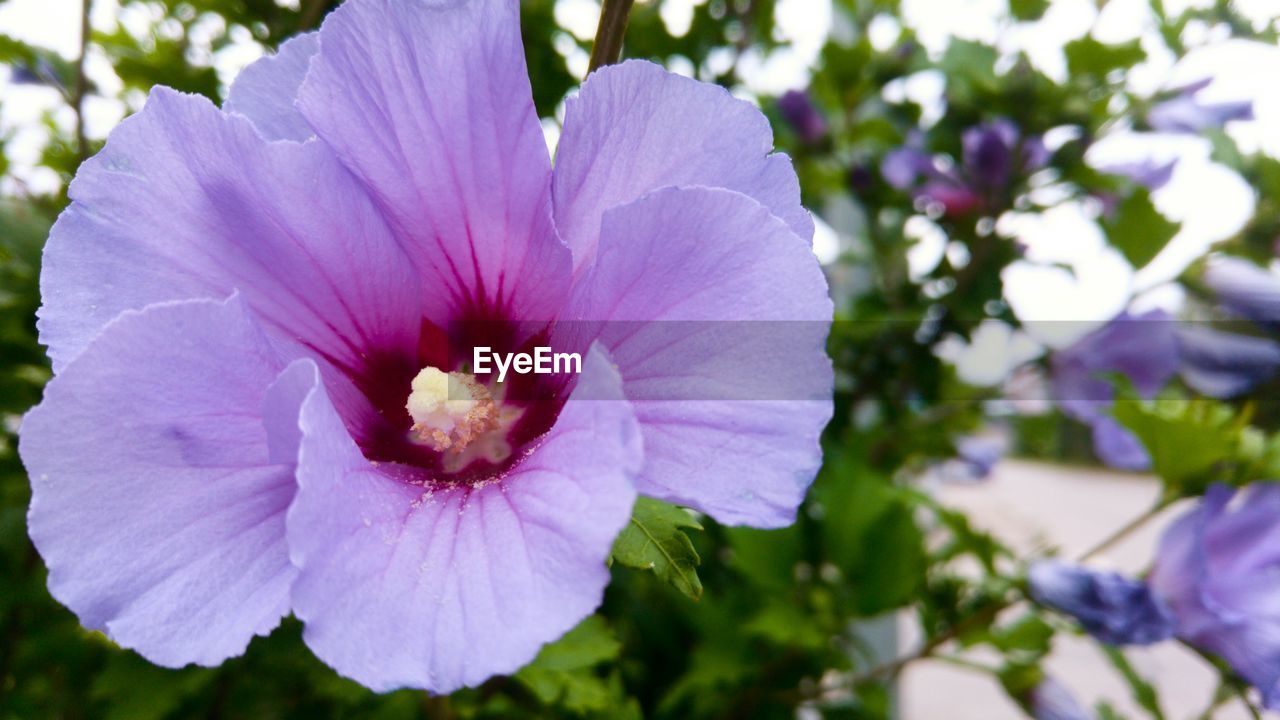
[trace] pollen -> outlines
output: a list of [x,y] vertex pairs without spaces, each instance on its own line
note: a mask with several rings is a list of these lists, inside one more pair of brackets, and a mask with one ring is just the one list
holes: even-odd
[[499,420],[498,406],[489,390],[470,374],[458,372],[445,373],[435,367],[426,367],[411,381],[411,392],[405,406],[414,422],[410,431],[412,439],[439,452],[457,453],[498,426]]

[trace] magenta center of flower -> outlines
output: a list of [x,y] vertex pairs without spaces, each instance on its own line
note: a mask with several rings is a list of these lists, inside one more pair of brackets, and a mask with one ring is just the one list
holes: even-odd
[[424,322],[416,353],[367,351],[362,365],[348,370],[348,375],[375,412],[348,414],[348,426],[368,460],[397,466],[396,475],[416,484],[480,483],[501,477],[554,425],[570,385],[570,376],[509,373],[501,383],[496,372],[472,372],[473,347],[489,347],[500,353],[528,352],[533,347],[549,344],[545,331],[518,338],[512,322],[484,321],[454,323],[447,329]]

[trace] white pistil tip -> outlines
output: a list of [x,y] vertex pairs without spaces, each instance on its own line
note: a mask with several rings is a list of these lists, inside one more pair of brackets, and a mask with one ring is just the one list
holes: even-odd
[[413,439],[438,451],[460,451],[479,437],[498,426],[497,405],[488,389],[475,380],[473,376],[463,373],[445,373],[435,367],[425,367],[412,381],[406,408],[414,422],[411,429]]

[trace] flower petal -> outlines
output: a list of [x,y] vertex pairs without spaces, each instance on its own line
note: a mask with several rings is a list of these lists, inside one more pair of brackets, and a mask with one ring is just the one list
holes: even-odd
[[766,118],[751,104],[733,97],[721,87],[676,75],[646,61],[629,61],[592,72],[576,97],[567,101],[564,127],[557,152],[553,184],[557,228],[572,250],[576,269],[594,258],[604,212],[664,186],[696,185],[729,188],[753,197],[781,219],[805,242],[811,242],[814,227],[811,215],[800,205],[799,184],[789,158],[773,150],[772,132]]
[[105,149],[82,167],[69,192],[74,202],[55,225],[45,252],[42,276],[41,340],[48,345],[56,372],[79,353],[107,322],[123,311],[158,302],[199,297],[223,298],[238,289],[264,324],[290,340],[297,338],[319,356],[350,370],[377,352],[416,354],[422,293],[406,257],[368,197],[321,143],[265,142],[245,118],[224,114],[202,98],[156,88],[143,111],[114,130]]
[[317,132],[376,197],[428,279],[426,285],[443,289],[430,315],[450,319],[487,319],[499,308],[502,316],[533,320],[552,320],[566,293],[571,257],[556,235],[550,217],[550,160],[532,99],[519,29],[518,3],[513,0],[351,0],[329,15],[321,30],[322,47],[303,86],[298,105]]
[[600,323],[600,338],[619,366],[627,398],[633,402],[645,440],[645,465],[637,486],[641,493],[693,507],[727,523],[772,526],[789,524],[821,461],[818,437],[832,414],[833,370],[824,348],[833,312],[825,279],[811,249],[763,205],[741,193],[713,188],[668,188],[608,212],[603,219],[599,256],[577,286],[567,317],[586,325]]
[[303,141],[315,134],[295,106],[295,101],[310,64],[311,59],[319,49],[319,35],[315,31],[292,38],[281,45],[275,54],[265,56],[246,67],[231,85],[223,110],[247,116],[263,137],[269,140],[285,139]]
[[[19,449],[33,482],[28,531],[48,566],[50,592],[77,614],[85,626],[105,631],[118,643],[161,665],[214,664],[243,651],[254,634],[267,634],[289,610],[289,587],[295,575],[285,545],[285,511],[294,494],[294,455],[269,453],[269,437],[276,436],[287,446],[289,425],[296,425],[301,397],[274,383],[285,364],[239,299],[225,301],[195,300],[156,305],[121,316],[47,386],[44,401],[24,418]],[[315,372],[308,360],[305,367],[289,366],[280,382],[288,385],[297,372]]]
[[622,397],[617,374],[600,354],[590,354],[577,389],[592,400],[569,399],[552,430],[530,455],[500,480],[476,486],[444,486],[429,490],[397,479],[394,468],[373,466],[361,456],[323,395],[315,394],[304,404],[298,497],[287,518],[291,557],[302,570],[293,592],[295,612],[306,624],[304,639],[316,654],[336,670],[378,691],[411,686],[443,693],[512,671],[533,659],[540,646],[560,636],[597,607],[609,576],[604,564],[615,536],[627,521],[635,495],[630,480],[640,461],[641,449],[634,418]]
[[1199,393],[1214,398],[1231,398],[1244,393],[1275,375],[1280,366],[1280,344],[1269,338],[1245,335],[1196,326],[1182,326],[1177,329],[1177,336],[1180,365],[1179,372],[1184,382]]

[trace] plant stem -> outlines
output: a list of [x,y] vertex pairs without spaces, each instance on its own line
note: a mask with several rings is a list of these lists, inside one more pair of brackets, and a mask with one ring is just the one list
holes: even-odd
[[1166,494],[1161,496],[1153,506],[1107,536],[1087,550],[1077,558],[1077,562],[1085,562],[1107,551],[1139,529],[1165,509],[1173,502],[1174,498]]
[[631,8],[635,0],[604,0],[598,25],[591,52],[588,73],[592,72],[603,66],[617,63],[621,57],[623,42]]
[[[891,680],[912,662],[933,656],[936,651],[951,641],[984,624],[993,621],[1003,610],[1017,603],[1016,599],[1007,599],[989,606],[945,630],[926,642],[915,652],[877,666],[853,676],[852,686],[881,676]],[[1109,549],[1139,529],[1171,504],[1174,498],[1168,495],[1162,495],[1153,506],[1106,537],[1079,556],[1077,562],[1083,562]]]
[[75,66],[75,86],[72,102],[75,113],[75,127],[77,155],[80,163],[88,158],[89,148],[85,127],[84,112],[84,104],[88,89],[88,81],[85,70],[86,57],[91,37],[91,16],[92,0],[82,0],[81,15],[81,32],[79,52]]

